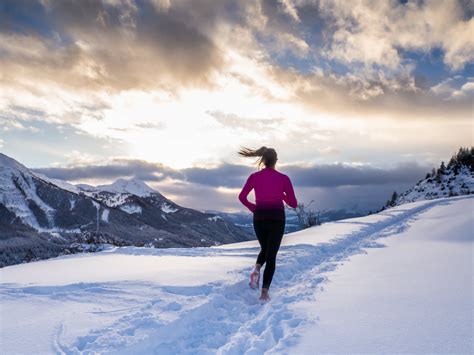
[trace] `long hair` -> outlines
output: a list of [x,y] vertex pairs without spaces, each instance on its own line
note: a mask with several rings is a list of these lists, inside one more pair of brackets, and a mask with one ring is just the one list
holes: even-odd
[[267,167],[275,167],[277,159],[277,154],[275,149],[263,146],[258,149],[251,149],[246,147],[242,147],[238,152],[239,156],[250,157],[260,157],[256,162],[259,169],[263,164]]

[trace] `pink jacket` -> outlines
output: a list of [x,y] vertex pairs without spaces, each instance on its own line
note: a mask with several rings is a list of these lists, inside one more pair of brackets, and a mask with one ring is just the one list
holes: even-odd
[[[288,176],[279,172],[272,168],[265,168],[250,175],[247,180],[239,195],[239,199],[250,211],[254,212],[257,207],[283,209],[283,201],[292,208],[297,208],[297,203],[292,184]],[[256,204],[248,201],[247,196],[253,188],[254,188]]]

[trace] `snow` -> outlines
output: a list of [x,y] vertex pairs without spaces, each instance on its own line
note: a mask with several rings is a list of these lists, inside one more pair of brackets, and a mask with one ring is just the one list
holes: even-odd
[[164,203],[161,206],[161,210],[165,213],[174,213],[178,211],[178,209],[176,208],[172,208],[171,205]]
[[212,217],[208,217],[208,220],[211,221],[216,222],[220,219],[222,219],[222,217],[218,216],[214,216]]
[[99,199],[101,202],[107,206],[112,208],[121,206],[125,204],[131,195],[126,193],[122,194],[108,195],[103,195],[95,193],[89,193],[90,195],[89,196]]
[[[158,192],[154,190],[142,181],[135,179],[117,179],[114,183],[107,185],[89,186],[91,185],[79,184],[75,186],[84,194],[97,200],[109,207],[114,208],[118,207],[129,214],[136,213],[141,213],[141,207],[134,205],[125,205],[132,200],[133,195],[141,197],[148,197],[152,195],[156,195],[161,196]],[[178,210],[171,210],[167,211],[162,208],[166,213],[175,212]]]
[[62,189],[73,193],[78,194],[82,191],[81,190],[78,186],[74,185],[62,180],[51,178],[43,174],[34,171],[34,175],[41,179],[54,185],[57,186]]
[[[370,249],[368,255],[356,255],[347,263],[333,271],[324,274],[330,281],[312,304],[307,301],[295,303],[295,308],[317,320],[314,324],[302,329],[300,344],[293,350],[293,354],[308,354],[317,345],[318,352],[351,353],[473,353],[473,320],[472,316],[473,302],[473,240],[474,222],[472,213],[474,205],[472,198],[452,204],[440,204],[424,213],[421,219],[417,216],[380,233],[382,237],[397,236],[381,240],[387,247]],[[341,327],[342,318],[345,326]]]
[[133,204],[127,204],[125,205],[120,206],[120,207],[121,210],[129,214],[142,213],[142,209],[140,206]]
[[0,173],[11,171],[18,171],[24,173],[29,173],[29,171],[25,166],[13,159],[4,154],[0,153],[0,167],[2,167],[2,172]]
[[99,185],[92,189],[95,191],[107,191],[113,193],[129,193],[141,197],[151,196],[151,194],[155,194],[159,193],[147,185],[147,184],[140,180],[134,179],[117,179],[114,183],[107,185]]
[[50,226],[53,226],[53,217],[54,209],[42,201],[36,193],[36,186],[33,180],[35,176],[29,172],[27,168],[14,160],[0,153],[0,202],[8,209],[19,217],[26,224],[31,226],[39,231],[44,229],[40,226],[34,214],[28,205],[29,200],[33,201],[45,214]]
[[416,184],[414,187],[403,193],[397,198],[396,204],[399,205],[411,202],[444,197],[470,194],[474,192],[474,175],[468,166],[462,166],[456,175],[453,169],[447,168],[444,173],[440,175],[440,182],[436,181],[435,177],[430,177],[423,180]]
[[110,210],[108,209],[104,209],[101,216],[102,221],[103,221],[108,223],[109,214]]
[[248,288],[247,279],[259,249],[256,240],[211,248],[163,249],[130,247],[112,248],[96,254],[78,254],[0,269],[0,292],[2,328],[1,347],[4,353],[77,353],[242,354],[280,353],[285,354],[345,353],[472,353],[472,306],[474,195],[417,202],[392,208],[370,216],[334,222],[286,235],[283,240],[270,293],[273,301],[263,305],[258,302],[258,292]]

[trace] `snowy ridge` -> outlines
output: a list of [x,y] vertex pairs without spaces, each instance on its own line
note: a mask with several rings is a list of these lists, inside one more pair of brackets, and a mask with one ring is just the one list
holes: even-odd
[[0,167],[2,167],[2,172],[1,170],[0,175],[6,174],[9,172],[13,171],[17,171],[25,173],[29,173],[29,170],[24,165],[9,157],[4,154],[0,153]]
[[99,185],[93,188],[93,191],[107,191],[107,192],[123,194],[127,193],[135,195],[140,197],[144,197],[149,196],[153,194],[158,194],[158,192],[150,187],[145,183],[143,181],[135,179],[117,179],[114,183],[106,185]]
[[399,205],[411,202],[423,200],[429,200],[444,197],[467,195],[474,193],[474,175],[467,166],[461,166],[456,174],[453,169],[447,168],[444,172],[439,174],[439,177],[431,176],[424,179],[417,183],[414,187],[400,195],[394,205]]
[[[468,210],[474,204],[474,195],[417,202],[389,209],[375,215],[329,223],[285,236],[278,259],[278,265],[271,291],[272,301],[264,306],[259,304],[256,292],[247,287],[247,278],[258,251],[257,243],[253,241],[208,248],[174,249],[115,248],[95,255],[78,255],[3,269],[0,296],[8,303],[4,310],[21,307],[27,312],[25,301],[37,305],[39,299],[49,309],[56,309],[55,313],[47,312],[47,329],[35,349],[49,349],[70,354],[89,353],[157,353],[161,354],[216,353],[221,354],[293,353],[292,348],[302,334],[302,329],[317,324],[318,320],[295,310],[294,304],[313,304],[328,283],[328,273],[337,269],[357,254],[366,253],[366,249],[384,247],[378,239],[398,235],[407,230],[432,209],[447,208],[449,221],[463,211],[465,218],[473,220]],[[18,324],[17,328],[6,330],[6,349],[14,351],[19,344],[27,344],[17,337],[32,335],[26,324]],[[68,309],[80,305],[87,320],[68,315]],[[78,269],[95,271],[85,274],[64,272]],[[463,243],[472,242],[472,236],[465,235]],[[13,308],[20,295],[23,300]],[[13,309],[6,319],[16,314]],[[62,272],[55,271],[62,264]],[[27,353],[27,345],[22,345]]]
[[61,188],[61,189],[72,192],[76,194],[80,193],[81,189],[77,186],[66,182],[66,181],[55,179],[48,177],[45,175],[40,173],[34,172],[33,174],[42,180],[50,183]]
[[403,193],[398,197],[395,191],[391,199],[387,202],[386,206],[394,206],[421,200],[427,200],[446,197],[474,194],[474,147],[468,148],[461,147],[456,153],[452,155],[447,166],[442,161],[438,169],[433,168],[432,172],[427,174],[425,178],[419,181],[414,187]]
[[31,209],[29,203],[33,203],[44,212],[49,228],[54,225],[52,216],[54,209],[42,201],[36,193],[36,186],[33,180],[34,176],[29,171],[26,167],[12,159],[0,153],[0,203],[21,219],[24,223],[29,225],[38,230],[43,230]]

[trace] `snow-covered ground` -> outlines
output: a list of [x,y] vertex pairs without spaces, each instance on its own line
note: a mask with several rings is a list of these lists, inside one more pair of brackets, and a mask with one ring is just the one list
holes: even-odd
[[100,253],[73,255],[0,269],[1,333],[0,351],[7,354],[78,353],[239,354],[281,353],[286,354],[347,353],[473,353],[473,311],[474,195],[405,204],[370,216],[329,223],[285,236],[277,261],[277,268],[271,290],[272,302],[262,305],[258,301],[258,292],[248,289],[247,278],[258,251],[258,243],[254,241],[209,248],[175,249],[113,248]]

